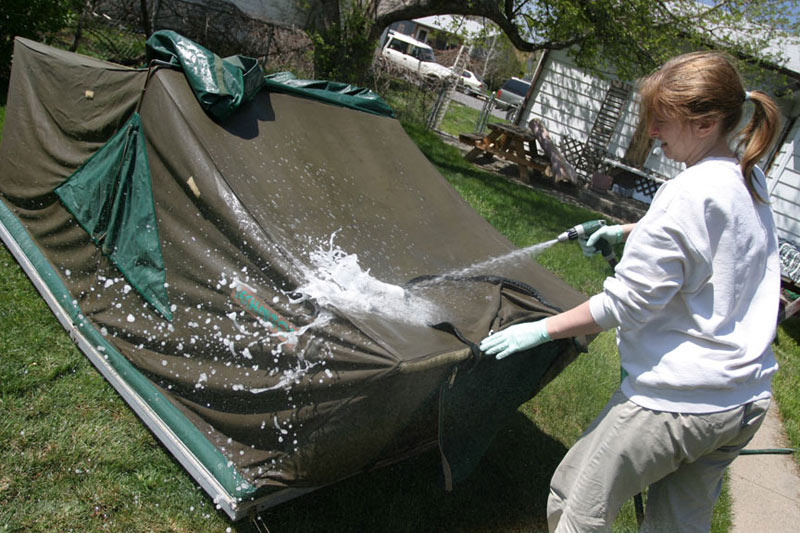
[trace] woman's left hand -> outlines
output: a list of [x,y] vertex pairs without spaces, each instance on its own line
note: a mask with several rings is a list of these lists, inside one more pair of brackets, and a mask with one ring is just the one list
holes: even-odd
[[481,341],[480,350],[490,355],[495,355],[496,359],[502,359],[516,352],[530,349],[544,343],[552,341],[545,325],[546,319],[542,319],[537,321],[513,325],[501,331],[495,333],[485,338]]

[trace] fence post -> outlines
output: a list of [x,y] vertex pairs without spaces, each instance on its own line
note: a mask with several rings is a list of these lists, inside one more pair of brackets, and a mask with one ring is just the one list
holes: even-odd
[[446,82],[443,84],[441,89],[438,94],[433,106],[426,125],[429,129],[438,130],[449,106],[449,103],[452,98],[451,90],[453,90],[450,84]]
[[490,97],[485,101],[480,114],[476,123],[474,133],[483,133],[486,127],[487,121],[488,123],[488,118],[494,108],[495,99],[495,95],[493,92]]
[[449,104],[452,99],[452,94],[460,80],[472,47],[470,46],[465,54],[465,45],[462,45],[459,51],[452,69],[452,75],[445,79],[441,90],[437,98],[427,122],[427,127],[430,129],[438,130],[445,115],[449,107]]

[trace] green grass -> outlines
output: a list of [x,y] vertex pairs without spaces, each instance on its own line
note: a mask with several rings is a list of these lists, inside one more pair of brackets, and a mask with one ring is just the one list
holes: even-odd
[[[800,392],[800,345],[798,341],[800,337],[800,317],[797,315],[785,321],[778,331],[777,341],[773,344],[780,368],[773,381],[773,390],[776,402],[791,446],[796,450],[800,450]],[[796,451],[794,455],[796,461],[800,462],[800,452]]]
[[[90,20],[84,25],[76,52],[80,54],[129,66],[146,67],[146,35],[140,34]],[[52,46],[68,49],[73,43],[75,28],[65,28],[53,37]]]
[[[406,82],[395,81],[381,93],[387,102],[395,111],[399,119],[407,123],[426,123],[429,114],[436,98],[437,92],[424,89]],[[451,101],[439,129],[444,132],[456,137],[461,133],[471,133],[475,131],[481,111],[455,101]],[[490,115],[486,121],[492,123],[509,123],[505,119]]]
[[[442,121],[440,130],[451,135],[456,136],[461,133],[473,133],[480,116],[480,110],[474,109],[455,101],[451,101],[446,114]],[[508,123],[507,120],[490,115],[488,119],[489,123]]]
[[[0,466],[0,531],[175,531],[208,532],[257,530],[247,521],[231,524],[142,424],[69,339],[5,247],[0,247],[0,442],[4,442]],[[618,361],[612,332],[604,332],[591,344],[589,353],[583,355],[533,399],[523,405],[498,436],[473,475],[452,493],[442,491],[439,454],[431,452],[374,472],[359,475],[264,512],[262,518],[271,531],[545,531],[544,513],[550,475],[564,453],[603,405],[618,383]],[[592,211],[561,203],[553,198],[467,164],[458,150],[443,143],[435,134],[409,124],[408,131],[428,157],[471,205],[520,248],[550,239],[570,225],[600,216]],[[587,295],[598,291],[609,270],[601,258],[584,259],[577,245],[563,244],[552,247],[539,257],[539,262]],[[777,349],[783,367],[775,386],[781,410],[795,400],[787,425],[798,442],[798,333],[782,327]],[[714,533],[727,531],[731,520],[727,496],[723,496],[715,512]],[[629,501],[615,524],[615,531],[635,531],[635,518]]]

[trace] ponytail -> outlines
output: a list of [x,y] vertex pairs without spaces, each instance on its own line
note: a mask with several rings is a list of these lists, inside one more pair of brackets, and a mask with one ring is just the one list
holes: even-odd
[[756,191],[754,184],[755,177],[752,169],[760,159],[764,157],[771,146],[778,132],[780,116],[776,105],[768,95],[760,91],[752,91],[747,93],[745,99],[751,101],[755,107],[751,120],[741,131],[739,135],[738,149],[740,153],[742,174],[745,178],[745,183],[751,196],[758,201],[767,202],[767,198],[762,198]]

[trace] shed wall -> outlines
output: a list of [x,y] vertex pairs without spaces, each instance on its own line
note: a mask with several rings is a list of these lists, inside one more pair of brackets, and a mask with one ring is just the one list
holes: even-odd
[[779,237],[800,243],[800,123],[796,122],[787,136],[787,140],[780,148],[768,173],[768,186]]
[[[555,143],[561,145],[565,136],[585,142],[600,109],[611,82],[589,74],[576,67],[565,51],[552,51],[548,56],[533,93],[533,102],[523,124],[535,118],[543,121]],[[762,165],[768,168],[768,185],[780,237],[800,243],[800,125],[795,124],[771,162],[766,162]],[[639,114],[639,95],[634,91],[627,102],[609,146],[608,153],[613,158],[622,159],[635,130]],[[685,168],[683,164],[666,159],[657,145],[649,154],[644,167],[668,179],[673,178]],[[649,203],[650,198],[635,193],[638,199]]]
[[[589,74],[575,66],[565,51],[553,51],[549,55],[533,93],[533,102],[523,124],[535,118],[543,121],[556,144],[561,144],[566,136],[585,143],[612,82]],[[628,99],[608,148],[609,156],[618,159],[622,159],[634,133],[638,119],[639,107],[638,95],[634,91]],[[678,174],[683,168],[683,164],[678,164],[664,158],[656,147],[646,161],[645,167],[669,179]],[[641,200],[649,202],[649,198],[641,196]]]

